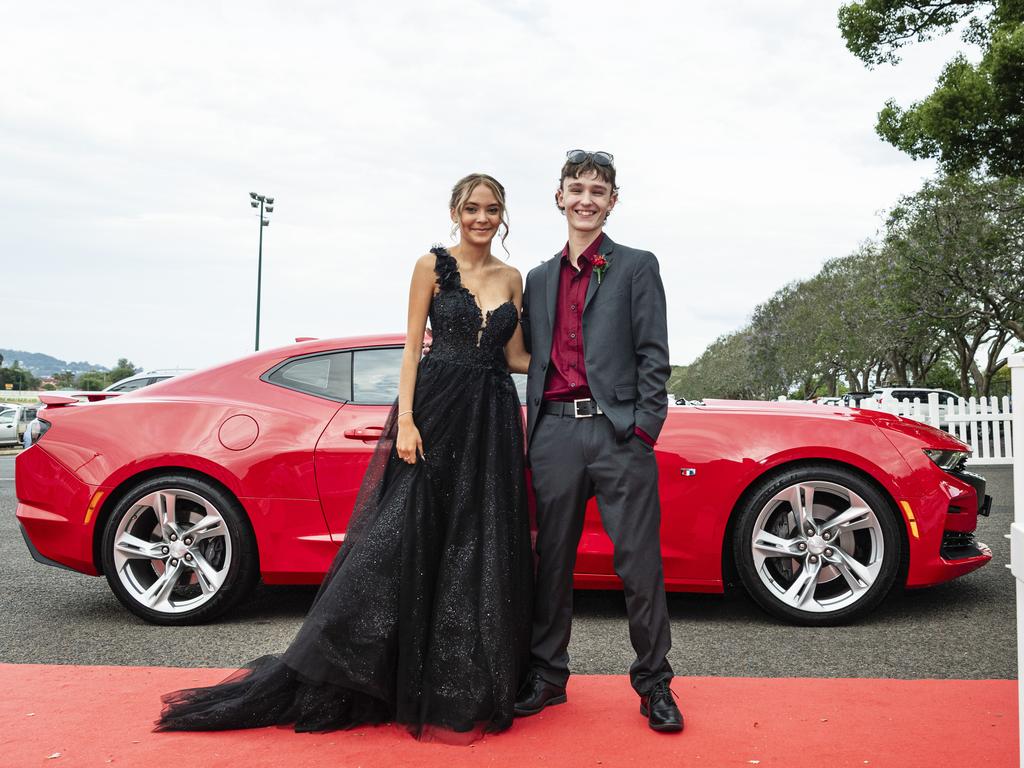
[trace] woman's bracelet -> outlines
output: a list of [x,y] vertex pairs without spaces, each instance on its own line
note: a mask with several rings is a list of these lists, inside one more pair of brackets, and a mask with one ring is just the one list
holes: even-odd
[[396,420],[402,416],[403,415],[408,414],[412,414],[414,410],[407,410],[405,411],[399,412],[396,418]]

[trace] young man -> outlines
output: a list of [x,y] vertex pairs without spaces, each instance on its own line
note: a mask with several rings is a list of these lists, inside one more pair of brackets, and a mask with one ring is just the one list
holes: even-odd
[[528,382],[528,453],[537,505],[537,575],[531,649],[532,671],[515,704],[515,714],[525,717],[566,700],[572,606],[572,575],[587,502],[596,495],[603,523],[614,545],[615,570],[624,583],[630,636],[637,657],[630,669],[631,682],[641,699],[640,710],[655,731],[680,731],[684,724],[670,688],[672,671],[665,656],[671,645],[659,540],[660,510],[654,445],[667,413],[666,384],[669,374],[665,295],[655,255],[614,243],[602,230],[618,198],[612,154],[573,150],[563,167],[556,202],[568,222],[568,242],[561,252],[529,273],[524,291],[522,321],[527,348],[532,352]]

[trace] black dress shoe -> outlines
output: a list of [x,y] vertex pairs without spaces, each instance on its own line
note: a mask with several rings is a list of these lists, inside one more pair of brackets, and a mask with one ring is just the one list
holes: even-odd
[[647,696],[641,696],[640,714],[648,718],[649,725],[653,730],[663,732],[675,732],[683,730],[683,718],[680,711],[674,701],[672,692],[668,681],[663,681],[655,684]]
[[514,705],[514,715],[519,716],[527,716],[537,714],[547,706],[565,703],[567,699],[565,689],[545,681],[540,675],[532,671],[520,690]]

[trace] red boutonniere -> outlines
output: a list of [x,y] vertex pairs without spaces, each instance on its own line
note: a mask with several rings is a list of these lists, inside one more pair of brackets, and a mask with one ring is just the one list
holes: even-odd
[[595,256],[593,263],[593,271],[597,277],[598,284],[600,284],[604,273],[609,266],[608,260],[602,255],[599,254]]

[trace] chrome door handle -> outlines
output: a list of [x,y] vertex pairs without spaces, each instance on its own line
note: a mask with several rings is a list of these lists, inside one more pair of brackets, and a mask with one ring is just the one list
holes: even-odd
[[366,442],[379,440],[383,432],[384,427],[370,426],[344,430],[344,436],[349,439],[360,440]]

